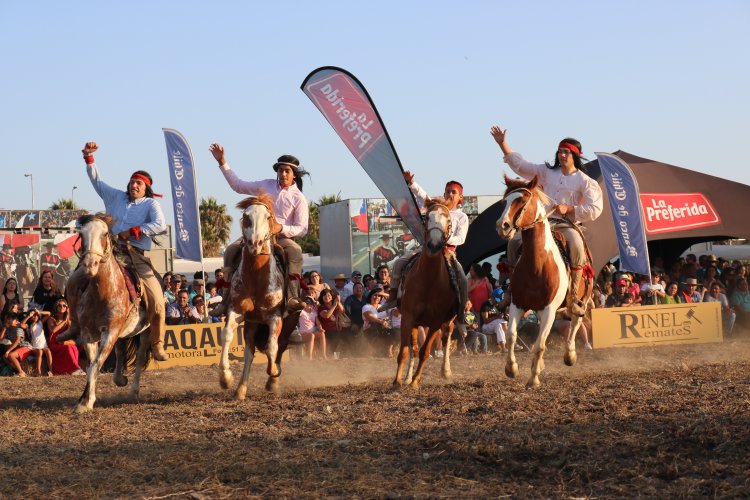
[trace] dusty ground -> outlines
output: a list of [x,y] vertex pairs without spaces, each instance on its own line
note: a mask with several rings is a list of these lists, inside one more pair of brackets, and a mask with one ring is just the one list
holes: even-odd
[[4,432],[0,447],[0,497],[53,498],[92,497],[378,497],[747,497],[750,493],[750,342],[743,339],[713,345],[584,351],[573,368],[563,366],[561,351],[550,351],[540,390],[523,389],[529,368],[529,354],[519,354],[521,378],[509,381],[502,373],[504,360],[500,355],[453,357],[454,380],[442,381],[439,360],[431,359],[421,391],[389,391],[396,362],[388,359],[350,359],[288,363],[282,378],[283,392],[277,396],[263,392],[263,367],[253,367],[248,401],[235,402],[230,391],[219,390],[216,368],[180,368],[146,373],[139,403],[125,401],[126,390],[115,387],[109,374],[100,378],[98,407],[91,414],[77,415],[71,410],[83,388],[83,377],[0,378],[0,421]]

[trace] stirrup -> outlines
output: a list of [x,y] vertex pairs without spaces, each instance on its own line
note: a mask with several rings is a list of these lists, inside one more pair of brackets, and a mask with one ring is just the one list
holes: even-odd
[[169,356],[165,352],[163,348],[163,341],[160,340],[151,344],[151,351],[153,359],[164,362],[169,360]]

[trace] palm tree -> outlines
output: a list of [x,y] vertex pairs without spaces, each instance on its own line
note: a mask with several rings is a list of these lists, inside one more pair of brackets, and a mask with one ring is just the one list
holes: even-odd
[[77,210],[78,208],[76,204],[73,199],[61,198],[55,202],[50,205],[49,210]]
[[217,200],[213,197],[202,198],[199,208],[203,249],[203,253],[204,257],[214,257],[220,255],[219,251],[222,246],[226,244],[230,237],[232,217],[227,214],[227,208],[225,204],[218,204]]
[[319,216],[319,207],[341,201],[340,192],[334,195],[323,195],[319,198],[318,203],[310,202],[309,207],[309,214],[308,231],[306,236],[299,239],[299,243],[304,253],[311,253],[314,255],[320,255],[320,240],[319,233],[320,229]]

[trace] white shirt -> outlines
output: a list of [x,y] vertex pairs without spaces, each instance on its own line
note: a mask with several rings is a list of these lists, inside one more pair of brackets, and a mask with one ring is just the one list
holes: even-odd
[[539,186],[543,192],[558,204],[570,205],[574,207],[575,222],[588,222],[596,220],[601,214],[603,207],[603,198],[601,189],[597,182],[579,169],[569,175],[564,175],[561,168],[551,169],[545,164],[534,164],[527,161],[518,152],[513,152],[504,156],[504,160],[515,173],[528,180],[536,176],[539,182]]
[[[469,224],[468,217],[460,208],[456,208],[450,211],[450,215],[452,227],[452,233],[447,241],[447,245],[454,246],[459,246],[464,243],[468,229]],[[420,203],[425,203],[428,196],[421,186],[419,186],[415,181],[410,186],[411,191]]]
[[364,313],[370,312],[373,316],[374,315],[379,319],[383,319],[388,317],[388,311],[379,312],[375,307],[370,304],[366,304],[362,309],[362,315],[364,323],[363,325],[363,329],[368,329],[371,325]]

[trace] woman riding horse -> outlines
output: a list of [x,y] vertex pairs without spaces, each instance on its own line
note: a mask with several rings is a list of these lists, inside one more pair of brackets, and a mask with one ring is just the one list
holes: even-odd
[[[165,302],[161,285],[155,274],[150,261],[143,253],[152,248],[152,237],[165,232],[167,228],[164,215],[159,203],[153,196],[162,196],[152,193],[152,177],[145,171],[136,171],[131,175],[126,191],[115,189],[100,179],[93,155],[98,149],[96,142],[87,142],[82,150],[89,178],[95,190],[104,202],[106,213],[114,219],[111,231],[120,243],[115,250],[119,258],[128,254],[124,245],[129,242],[133,251],[124,259],[131,260],[143,284],[144,292],[147,296],[148,314],[150,320],[152,356],[159,361],[165,361],[169,359],[163,349],[163,342],[165,330]],[[58,336],[59,342],[76,337],[80,331],[77,307],[77,301],[81,286],[85,280],[86,272],[83,265],[70,275],[67,285],[67,296],[70,307],[71,324],[64,336]]]
[[[582,150],[580,142],[571,138],[563,139],[558,146],[555,165],[534,164],[527,161],[518,153],[513,151],[507,143],[507,131],[498,126],[492,126],[491,134],[504,153],[504,160],[514,172],[529,181],[536,177],[543,192],[553,200],[557,205],[550,218],[552,229],[561,232],[566,238],[570,255],[571,272],[567,307],[569,312],[579,316],[585,314],[585,306],[578,298],[578,289],[587,259],[583,237],[577,225],[596,220],[602,212],[602,192],[599,184],[584,172],[581,158]],[[507,252],[511,266],[516,264],[520,241],[520,231],[508,243]]]
[[[299,278],[302,272],[303,261],[301,248],[292,238],[306,236],[308,228],[309,210],[307,201],[302,192],[302,176],[309,174],[300,167],[298,159],[291,155],[282,155],[272,167],[277,174],[276,179],[268,179],[260,181],[243,181],[232,171],[226,160],[223,146],[215,143],[210,146],[209,150],[217,161],[222,172],[230,186],[236,193],[255,195],[264,192],[273,198],[273,207],[277,222],[281,225],[281,232],[277,237],[276,243],[284,249],[288,266],[287,271],[290,277],[288,289],[290,309],[300,310],[304,306],[299,299]],[[242,245],[241,238],[225,248],[224,261],[226,280],[231,283],[231,277],[238,264],[237,260]]]

